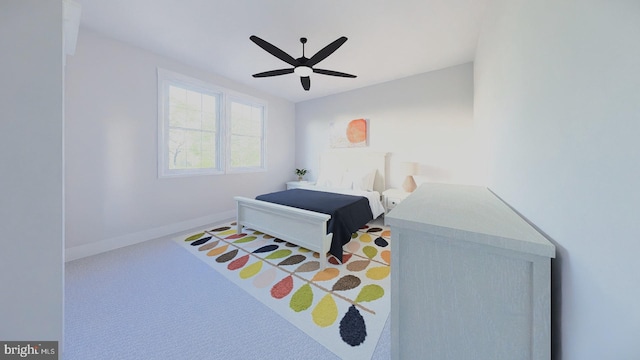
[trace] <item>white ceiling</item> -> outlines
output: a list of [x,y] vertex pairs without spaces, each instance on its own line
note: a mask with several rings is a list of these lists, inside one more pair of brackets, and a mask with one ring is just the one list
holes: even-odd
[[[213,0],[79,0],[82,7],[81,26],[114,38],[178,60],[294,102],[325,96],[463,63],[473,61],[483,11],[487,0]],[[299,78],[294,74],[265,78],[253,78],[251,74],[271,70],[291,67],[262,49],[249,40],[249,35],[255,35],[280,48],[295,58],[302,56],[301,37],[306,37],[305,54],[308,58],[340,36],[346,36],[349,40],[330,56],[315,67],[358,75],[355,79],[312,74],[310,91],[303,91]]]

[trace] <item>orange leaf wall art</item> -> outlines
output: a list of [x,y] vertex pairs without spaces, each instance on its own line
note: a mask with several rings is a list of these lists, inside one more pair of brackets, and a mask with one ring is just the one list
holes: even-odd
[[368,119],[356,119],[345,121],[338,121],[330,123],[330,146],[333,148],[356,147],[364,147],[368,146]]

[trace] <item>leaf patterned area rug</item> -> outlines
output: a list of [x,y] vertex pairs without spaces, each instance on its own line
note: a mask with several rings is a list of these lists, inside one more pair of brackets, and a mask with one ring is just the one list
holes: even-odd
[[331,254],[325,271],[320,271],[319,254],[260,232],[245,228],[243,233],[237,235],[235,221],[201,232],[175,240],[179,244],[276,312],[334,353],[344,359],[371,359],[390,311],[390,229],[383,226],[366,226],[353,234],[351,241],[344,246],[344,264],[340,264]]

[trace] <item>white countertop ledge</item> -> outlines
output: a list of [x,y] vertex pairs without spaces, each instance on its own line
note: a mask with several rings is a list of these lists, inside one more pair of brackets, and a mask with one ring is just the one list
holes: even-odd
[[551,258],[555,257],[555,246],[487,188],[478,186],[432,183],[422,185],[385,216],[385,223],[393,228],[395,226],[445,237],[454,241],[466,241]]

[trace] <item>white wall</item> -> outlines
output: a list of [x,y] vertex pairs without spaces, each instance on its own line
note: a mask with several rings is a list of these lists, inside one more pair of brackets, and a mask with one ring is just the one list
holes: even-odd
[[558,257],[554,262],[553,326],[555,359],[574,360],[603,359],[640,359],[640,313],[639,300],[640,208],[640,150],[638,143],[640,124],[640,5],[637,0],[587,1],[526,0],[522,1],[494,0],[488,8],[475,63],[475,117],[486,141],[489,186],[557,243]]
[[[66,214],[67,248],[73,248],[68,259],[126,244],[141,241],[234,216],[235,206],[234,195],[254,196],[260,193],[284,189],[284,182],[293,178],[294,162],[294,105],[290,102],[261,93],[226,79],[105,37],[81,27],[75,55],[67,60],[66,87]],[[157,174],[157,66],[268,101],[267,139],[268,149],[268,172],[245,174],[168,178],[158,179]]]
[[63,84],[62,1],[20,0],[3,0],[0,4],[0,129],[0,224],[2,249],[0,253],[0,339],[4,341],[62,341],[63,329],[63,241],[64,237],[63,184]]
[[329,150],[329,124],[334,121],[367,118],[370,124],[370,144],[368,150],[390,152],[390,160],[387,187],[400,187],[404,178],[402,162],[409,161],[419,163],[419,175],[426,177],[429,181],[457,183],[480,184],[484,181],[481,170],[485,168],[475,149],[477,143],[473,121],[473,65],[469,63],[457,66],[313,100],[296,103],[296,166],[312,169],[307,178],[314,180],[317,176],[318,157],[323,152]]

